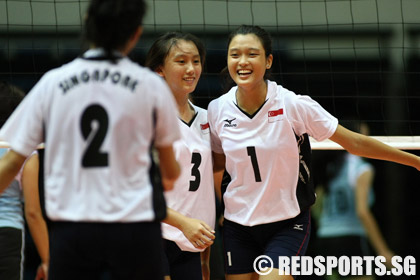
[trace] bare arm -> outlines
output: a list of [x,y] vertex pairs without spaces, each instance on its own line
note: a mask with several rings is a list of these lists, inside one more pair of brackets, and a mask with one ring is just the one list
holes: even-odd
[[220,202],[222,200],[221,187],[222,182],[225,168],[225,156],[222,154],[217,154],[213,152],[213,170],[214,186],[216,195]]
[[26,159],[26,157],[12,150],[9,150],[0,160],[0,193],[2,193],[11,183],[20,170],[23,164]]
[[167,146],[165,147],[160,147],[156,148],[159,154],[159,163],[162,180],[162,184],[165,191],[173,189],[175,181],[179,176],[181,171],[179,164],[176,160],[174,152],[172,146]]
[[200,249],[204,249],[213,244],[213,240],[215,239],[214,230],[208,225],[204,222],[200,220],[184,216],[180,213],[170,208],[167,208],[167,217],[162,221],[165,223],[175,227],[182,231],[185,236],[191,243],[195,247]]
[[205,280],[210,280],[210,266],[209,262],[210,258],[211,247],[209,245],[200,255],[201,259],[202,275],[202,279]]
[[225,167],[225,162],[226,158],[224,154],[221,154],[213,152],[213,171],[216,172],[220,171],[224,171]]
[[392,147],[385,144],[375,139],[349,130],[340,125],[339,125],[335,133],[329,139],[340,145],[349,152],[356,155],[364,157],[394,162],[405,165],[411,166],[420,171],[420,158],[414,155]]
[[34,154],[25,164],[22,175],[22,186],[25,203],[25,217],[27,221],[30,232],[36,246],[42,262],[37,276],[41,279],[46,279],[48,270],[49,258],[49,243],[47,226],[42,214],[41,210],[38,185],[39,159],[37,154]]
[[356,199],[356,210],[359,217],[366,231],[369,240],[378,255],[386,257],[388,265],[390,263],[391,259],[394,254],[388,247],[382,234],[380,230],[376,220],[373,214],[372,214],[368,205],[368,196],[371,185],[373,178],[373,171],[367,171],[362,174],[358,179],[355,191]]

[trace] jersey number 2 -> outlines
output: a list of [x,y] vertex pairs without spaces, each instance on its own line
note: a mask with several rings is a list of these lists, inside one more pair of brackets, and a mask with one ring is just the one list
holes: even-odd
[[100,151],[101,146],[106,136],[108,128],[108,115],[106,111],[102,106],[96,104],[90,106],[85,109],[82,115],[81,120],[81,131],[84,139],[89,142],[87,147],[83,155],[82,160],[82,167],[103,167],[108,166],[108,154]]

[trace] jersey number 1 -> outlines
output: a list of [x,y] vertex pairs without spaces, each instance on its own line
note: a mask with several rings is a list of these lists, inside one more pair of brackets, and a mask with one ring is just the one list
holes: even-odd
[[[81,131],[84,139],[89,142],[87,147],[83,155],[82,162],[82,167],[103,167],[108,166],[108,153],[100,152],[101,146],[106,136],[108,128],[108,115],[105,109],[101,106],[96,104],[97,105],[92,105],[86,108],[83,113],[81,119]],[[96,125],[98,127],[93,127]]]
[[261,177],[258,162],[256,154],[256,151],[254,146],[248,146],[247,149],[248,156],[250,157],[252,165],[254,171],[255,181],[257,182],[261,182]]

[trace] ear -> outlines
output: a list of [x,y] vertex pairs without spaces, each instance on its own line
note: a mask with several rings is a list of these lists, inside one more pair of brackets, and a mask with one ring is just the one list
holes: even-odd
[[163,71],[160,65],[156,70],[155,72],[160,76],[164,78],[165,78],[164,72]]
[[271,54],[267,57],[266,62],[266,69],[270,69],[272,65],[273,59],[273,55]]
[[138,41],[141,36],[143,32],[143,27],[141,26],[139,26],[136,30],[134,34],[133,35],[133,39],[136,41]]

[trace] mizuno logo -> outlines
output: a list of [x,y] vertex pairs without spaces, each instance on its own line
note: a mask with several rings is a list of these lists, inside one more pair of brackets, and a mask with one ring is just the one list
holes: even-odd
[[226,122],[224,126],[225,127],[235,127],[238,125],[236,124],[232,124],[233,121],[237,119],[235,118],[234,118],[230,120],[228,119],[223,120]]
[[303,224],[295,224],[293,228],[294,229],[298,230],[303,231]]
[[232,120],[233,121],[237,119],[235,118],[230,120],[228,119],[223,120],[229,124],[232,124]]

